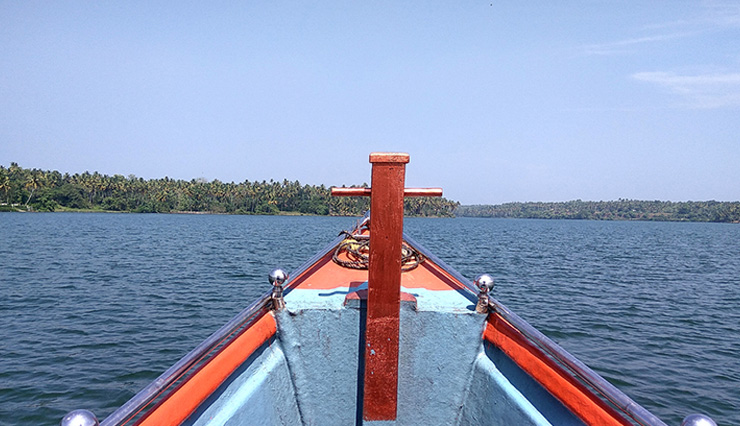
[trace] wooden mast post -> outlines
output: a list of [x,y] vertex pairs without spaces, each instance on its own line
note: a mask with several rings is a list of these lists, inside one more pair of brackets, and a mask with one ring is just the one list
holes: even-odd
[[401,289],[404,196],[442,196],[442,190],[438,188],[404,189],[405,165],[410,161],[407,153],[370,153],[370,161],[372,165],[371,188],[332,188],[332,196],[371,196],[368,288],[364,379],[363,416],[364,420],[395,420],[397,415],[399,327]]

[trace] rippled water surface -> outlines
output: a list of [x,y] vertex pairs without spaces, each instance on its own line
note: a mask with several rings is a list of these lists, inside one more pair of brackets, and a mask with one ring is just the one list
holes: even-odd
[[[352,218],[223,216],[211,215],[37,214],[0,213],[0,424],[54,425],[71,409],[87,408],[104,418],[267,289],[266,272],[277,266],[292,270],[356,221]],[[690,412],[707,412],[721,425],[740,425],[740,225],[718,224],[465,219],[407,219],[405,231],[469,278],[486,271],[497,280],[493,295],[669,424],[676,425]]]

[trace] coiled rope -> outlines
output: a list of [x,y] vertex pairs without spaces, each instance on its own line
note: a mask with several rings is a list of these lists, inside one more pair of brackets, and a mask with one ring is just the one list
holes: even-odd
[[[335,250],[332,258],[335,263],[347,268],[362,270],[367,270],[369,263],[369,236],[342,231],[339,235],[346,235],[345,239],[339,244]],[[404,242],[402,248],[402,254],[401,263],[403,272],[409,271],[414,269],[424,262],[425,258],[422,254]],[[340,257],[343,253],[346,260]]]

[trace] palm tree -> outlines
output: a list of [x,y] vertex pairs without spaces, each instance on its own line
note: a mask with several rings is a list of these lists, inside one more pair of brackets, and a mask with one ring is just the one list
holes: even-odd
[[33,169],[29,174],[26,179],[25,187],[31,189],[31,192],[25,204],[26,208],[28,208],[28,205],[33,195],[35,190],[40,186],[43,180],[43,175],[40,171]]
[[5,168],[0,167],[0,190],[2,190],[5,194],[5,198],[7,203],[9,204],[8,193],[10,189],[10,178]]

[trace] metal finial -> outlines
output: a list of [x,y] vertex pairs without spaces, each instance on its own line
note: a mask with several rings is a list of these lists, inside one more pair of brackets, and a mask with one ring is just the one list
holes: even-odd
[[82,409],[78,409],[70,412],[64,416],[60,423],[60,426],[98,426],[99,422],[95,415],[90,411]]
[[274,286],[280,286],[288,279],[288,274],[283,270],[278,268],[270,272],[269,277],[269,282]]
[[479,290],[483,291],[484,290],[480,287],[484,285],[486,286],[486,292],[491,291],[494,286],[494,281],[492,277],[490,275],[486,274],[482,274],[475,278],[475,283]]
[[278,268],[271,271],[268,277],[270,282],[273,286],[272,298],[273,304],[274,309],[279,311],[285,308],[285,304],[283,296],[283,289],[282,285],[288,278],[288,274],[283,270]]
[[691,414],[683,419],[681,426],[717,426],[717,423],[715,422],[709,417],[703,414]]
[[478,302],[476,306],[476,312],[481,313],[488,313],[489,297],[489,292],[493,289],[494,285],[494,280],[489,274],[483,274],[476,277],[475,281],[475,285],[479,290],[479,297]]

